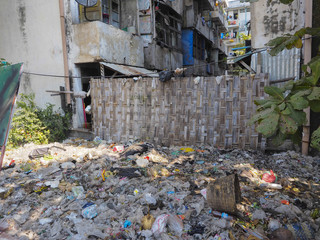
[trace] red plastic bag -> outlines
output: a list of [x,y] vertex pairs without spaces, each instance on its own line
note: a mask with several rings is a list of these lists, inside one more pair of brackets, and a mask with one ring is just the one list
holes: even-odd
[[262,181],[263,180],[266,182],[270,183],[274,183],[276,180],[276,176],[275,176],[273,171],[271,170],[270,169],[270,173],[264,173],[262,177]]

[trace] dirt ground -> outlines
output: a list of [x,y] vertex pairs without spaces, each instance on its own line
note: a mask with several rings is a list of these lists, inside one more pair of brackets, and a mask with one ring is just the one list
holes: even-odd
[[[170,239],[231,239],[320,239],[320,191],[319,178],[320,158],[301,155],[292,151],[266,155],[258,151],[228,150],[205,146],[164,147],[138,142],[115,143],[103,141],[97,138],[93,142],[82,139],[69,139],[63,142],[42,146],[30,144],[20,148],[6,151],[4,168],[14,161],[15,166],[0,171],[0,239]],[[237,194],[230,188],[219,187],[214,181],[222,178],[222,182],[228,183],[231,175],[239,179],[241,198],[236,205],[236,211],[225,209]],[[227,202],[224,206],[213,205],[220,200]],[[28,156],[34,149],[43,149],[33,152],[33,158]],[[209,192],[207,186],[213,187],[215,191]]]

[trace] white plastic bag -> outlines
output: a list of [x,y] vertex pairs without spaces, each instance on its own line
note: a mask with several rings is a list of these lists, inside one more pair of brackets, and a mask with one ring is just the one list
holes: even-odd
[[156,236],[159,236],[161,233],[166,231],[166,226],[168,219],[170,215],[168,214],[163,214],[159,216],[158,216],[154,222],[151,229],[152,233]]
[[183,224],[182,220],[175,215],[171,215],[170,213],[168,220],[168,225],[170,230],[175,233],[175,235],[180,237],[182,235],[183,229]]

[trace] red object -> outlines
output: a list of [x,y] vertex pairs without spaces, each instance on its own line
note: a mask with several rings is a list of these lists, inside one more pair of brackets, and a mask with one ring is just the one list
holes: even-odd
[[16,160],[11,160],[10,164],[8,165],[11,166],[15,161]]
[[281,203],[287,205],[291,204],[288,202],[290,201],[285,200],[281,200]]
[[145,156],[147,157],[144,157],[144,159],[150,160],[149,156]]
[[124,150],[124,146],[122,146],[118,145],[120,146],[115,146],[113,149],[114,153],[115,152],[117,151],[118,152],[123,152]]
[[273,171],[271,170],[270,169],[270,173],[264,173],[262,177],[262,181],[263,180],[266,182],[270,183],[274,183],[276,179],[276,176],[275,176]]

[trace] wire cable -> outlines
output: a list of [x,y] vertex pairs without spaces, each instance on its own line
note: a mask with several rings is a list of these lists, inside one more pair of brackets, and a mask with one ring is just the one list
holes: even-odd
[[[122,74],[114,76],[113,75],[107,76],[100,76],[102,75],[94,76],[68,76],[51,74],[47,74],[31,72],[25,72],[24,70],[23,74],[39,76],[48,77],[63,78],[82,79],[101,78],[122,78],[141,77],[152,77],[152,75],[156,75],[154,77],[158,78],[159,76],[158,77],[159,72],[152,73],[146,74],[134,74],[128,75]],[[225,62],[235,59],[242,56],[246,55],[246,54],[238,56],[237,56],[230,58],[217,61],[213,61],[201,64],[194,65],[190,66],[183,66],[180,68],[187,69],[192,69],[204,66],[206,66],[209,64],[211,64]],[[249,54],[247,54],[247,56],[249,56],[253,54],[265,51],[266,51],[270,48],[257,48]]]

